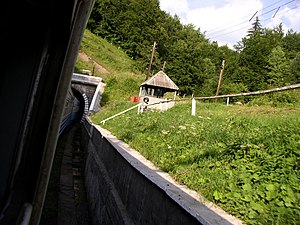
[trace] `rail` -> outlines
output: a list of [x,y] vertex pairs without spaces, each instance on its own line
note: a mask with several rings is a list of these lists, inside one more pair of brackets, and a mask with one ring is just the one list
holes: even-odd
[[101,121],[102,125],[103,124],[107,121],[114,118],[127,112],[131,110],[140,106],[142,104],[140,103],[132,107],[130,107],[130,108],[123,111],[112,116]]
[[221,95],[217,96],[201,97],[193,97],[197,100],[213,99],[224,98],[236,97],[243,96],[250,96],[254,95],[265,94],[274,92],[278,92],[283,91],[296,89],[300,88],[300,83],[292,85],[290,85],[278,88],[268,89],[269,90],[258,91],[243,93],[235,94]]

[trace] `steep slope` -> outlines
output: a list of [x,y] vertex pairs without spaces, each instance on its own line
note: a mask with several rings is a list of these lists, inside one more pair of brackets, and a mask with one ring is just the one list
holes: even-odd
[[82,42],[75,69],[75,72],[81,72],[83,68],[94,72],[94,76],[102,77],[107,86],[101,102],[102,107],[103,106],[129,101],[131,95],[138,95],[139,91],[139,86],[145,79],[145,75],[138,72],[134,61],[127,56],[123,51],[105,40],[91,33],[91,32],[86,29]]

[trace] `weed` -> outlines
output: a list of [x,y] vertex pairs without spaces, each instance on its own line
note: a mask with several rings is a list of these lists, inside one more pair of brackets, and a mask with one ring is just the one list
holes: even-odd
[[[163,113],[145,113],[138,116],[135,110],[107,122],[104,126],[118,137],[127,142],[162,169],[170,173],[178,181],[185,184],[219,205],[230,213],[235,215],[250,224],[299,224],[300,212],[300,186],[299,181],[300,173],[299,169],[300,155],[300,126],[299,109],[287,107],[275,108],[269,106],[263,107],[237,106],[227,107],[223,105],[202,103],[197,105],[197,116],[192,118],[189,104],[180,104]],[[110,115],[107,111],[93,117],[95,123],[98,117],[104,118]],[[121,103],[120,108],[119,112],[125,105]]]

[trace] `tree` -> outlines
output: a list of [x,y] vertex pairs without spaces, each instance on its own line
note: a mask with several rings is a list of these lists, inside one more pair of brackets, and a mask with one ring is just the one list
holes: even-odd
[[[273,29],[263,28],[257,16],[246,36],[235,46],[236,52],[225,46],[218,46],[217,42],[210,43],[203,33],[192,24],[182,25],[178,16],[172,16],[159,8],[159,0],[96,0],[88,25],[88,29],[123,49],[129,56],[135,60],[139,69],[144,72],[149,61],[151,45],[156,41],[157,45],[151,70],[155,72],[161,68],[164,61],[167,62],[166,72],[180,88],[183,94],[214,94],[218,81],[219,70],[222,60],[226,60],[224,76],[224,82],[227,86],[226,92],[235,91],[239,89],[252,91],[264,89],[271,85],[279,85],[281,81],[285,83],[292,83],[299,80],[299,59],[297,55],[300,51],[300,34],[296,33],[291,30],[284,36],[282,23]],[[277,58],[282,54],[282,50],[285,55],[285,60],[279,62]],[[288,65],[288,73],[286,71]]]
[[[243,76],[240,80],[246,85],[247,85],[250,91],[260,90],[266,88],[270,81],[268,75],[270,68],[271,67],[267,67],[268,63],[269,56],[273,48],[283,45],[282,44],[283,35],[282,24],[273,29],[267,29],[261,28],[258,18],[257,18],[251,29],[249,29],[247,37],[242,39],[242,40],[237,47],[240,52],[239,57],[239,66],[242,67],[240,70]],[[248,74],[245,74],[246,70]]]
[[276,46],[269,55],[267,68],[269,69],[268,76],[268,80],[267,78],[268,84],[272,87],[278,87],[286,85],[291,82],[289,74],[289,64],[285,56],[285,54],[283,50],[280,46]]
[[286,55],[288,59],[293,60],[300,51],[300,33],[297,33],[292,30],[289,30],[286,35],[283,39],[283,45]]
[[291,65],[290,69],[292,77],[291,80],[292,78],[292,83],[299,83],[300,81],[300,51],[296,56],[291,62]]
[[126,0],[122,1],[112,0],[97,0],[93,10],[87,27],[94,33],[110,41],[125,50],[128,55],[134,59],[145,61],[148,60],[149,47],[157,38],[159,30],[157,25],[162,15],[162,12],[159,7],[159,0]]
[[203,55],[203,47],[208,43],[204,36],[190,24],[183,26],[182,30],[177,34],[177,40],[170,46],[169,51],[169,55],[167,56],[168,62],[168,66],[166,71],[178,86],[179,85],[183,94],[192,94],[196,90],[202,87],[204,81],[203,70],[204,72]]
[[204,65],[204,69],[203,73],[204,81],[202,87],[195,91],[195,95],[203,95],[201,96],[208,95],[214,95],[216,91],[218,84],[219,75],[216,67],[210,58],[205,58],[203,61]]
[[252,25],[252,29],[251,27],[248,31],[247,37],[252,37],[258,35],[259,37],[262,33],[262,27],[258,16],[257,18],[256,16],[255,21]]

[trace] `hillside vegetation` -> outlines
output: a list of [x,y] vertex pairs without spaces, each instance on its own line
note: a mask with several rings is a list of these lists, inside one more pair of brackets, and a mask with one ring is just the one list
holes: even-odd
[[136,110],[127,113],[101,124],[100,121],[120,111],[121,108],[92,116],[93,122],[102,126],[109,130],[120,139],[139,151],[147,158],[163,170],[171,174],[175,179],[191,188],[209,200],[214,202],[230,213],[240,218],[248,224],[300,224],[300,185],[299,181],[300,173],[300,107],[240,106],[231,106],[203,103],[197,106],[197,116],[191,116],[191,103],[177,105],[166,112],[148,112],[138,115]]
[[78,60],[75,70],[88,69],[92,70],[94,61],[107,68],[108,73],[101,74],[95,70],[95,75],[103,77],[107,87],[101,111],[91,117],[92,121],[108,129],[115,135],[137,150],[163,170],[169,173],[178,181],[197,191],[207,199],[216,203],[230,213],[240,218],[249,224],[299,224],[300,212],[300,186],[299,182],[300,172],[300,143],[299,94],[297,90],[255,97],[251,97],[247,99],[248,104],[241,106],[226,106],[222,104],[203,103],[197,104],[197,113],[195,117],[191,116],[191,102],[178,104],[167,112],[148,112],[138,115],[136,109],[103,124],[100,121],[134,105],[129,102],[129,96],[138,94],[139,84],[144,81],[145,75],[137,72],[135,64],[125,53],[105,40],[96,36],[87,30],[80,49],[91,57],[89,62]]
[[213,42],[207,38],[201,27],[197,29],[193,24],[181,24],[179,17],[170,15],[160,9],[159,0],[96,0],[87,28],[99,36],[108,40],[125,51],[137,63],[139,71],[145,71],[149,60],[150,50],[153,43],[157,42],[153,66],[155,73],[161,68],[166,60],[166,72],[181,90],[181,94],[205,95],[213,95],[217,87],[221,63],[225,59],[225,69],[221,94],[235,93],[253,91],[283,86],[300,82],[300,34],[292,30],[286,31],[281,23],[271,29],[263,27],[259,17],[253,18],[251,27],[245,36],[235,45],[233,50],[226,46],[219,46],[217,42]]
[[102,77],[104,82],[106,86],[105,92],[101,101],[101,105],[104,106],[107,104],[113,105],[116,104],[120,104],[120,102],[129,101],[131,95],[137,96],[139,92],[139,86],[145,79],[146,75],[141,73],[136,70],[135,62],[121,50],[110,43],[104,39],[98,37],[94,34],[87,30],[86,30],[82,41],[80,51],[88,55],[90,59],[88,61],[78,58],[75,69],[75,72],[81,72],[83,68],[88,70],[93,71],[94,63],[100,64],[103,67],[109,72],[107,73],[103,73],[99,72],[95,67],[94,71],[94,75],[97,76]]
[[101,103],[102,107],[101,111],[91,117],[92,121],[105,127],[118,137],[140,152],[159,167],[170,174],[178,181],[197,191],[207,199],[216,203],[230,213],[240,218],[248,224],[300,224],[300,131],[299,106],[300,92],[297,90],[254,97],[231,98],[231,102],[239,101],[245,105],[224,106],[224,104],[198,103],[196,116],[191,117],[191,102],[178,104],[167,112],[146,112],[140,115],[134,110],[108,121],[103,126],[100,121],[134,105],[129,100],[130,96],[138,94],[139,86],[145,79],[145,70],[148,66],[151,48],[155,40],[158,44],[154,54],[153,72],[156,74],[166,60],[166,72],[179,87],[182,95],[207,96],[215,94],[222,60],[226,60],[221,94],[237,93],[267,89],[300,82],[300,34],[292,30],[284,31],[281,23],[272,29],[262,27],[260,19],[256,17],[246,36],[236,44],[234,50],[207,39],[205,34],[191,24],[182,25],[178,17],[170,15],[159,9],[159,0],[96,0],[81,46],[81,51],[89,56],[89,60],[79,59],[75,70],[88,69],[92,71],[95,63],[105,68],[106,72],[95,70],[94,75],[102,77],[107,86]]

